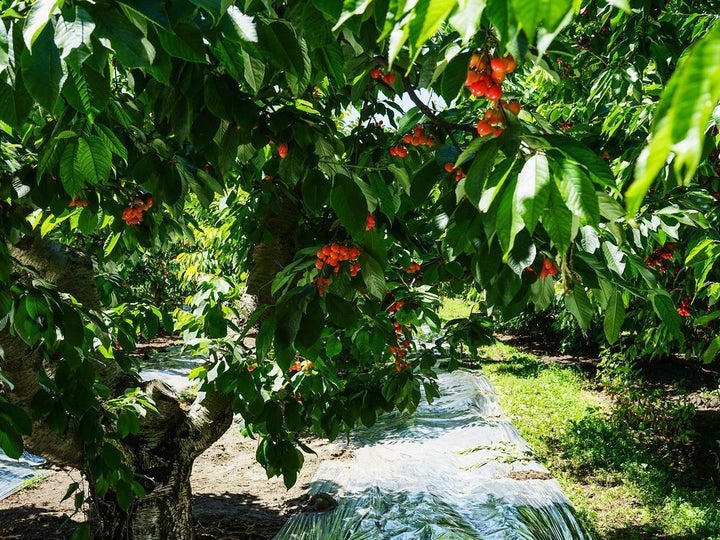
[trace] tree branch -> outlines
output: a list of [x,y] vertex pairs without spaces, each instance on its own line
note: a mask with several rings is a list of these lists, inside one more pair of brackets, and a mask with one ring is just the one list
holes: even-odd
[[401,74],[401,78],[406,92],[415,105],[425,114],[432,123],[448,131],[448,135],[451,135],[451,131],[457,130],[475,133],[476,129],[472,124],[461,124],[450,122],[439,117],[438,114],[422,101],[416,92],[407,76]]

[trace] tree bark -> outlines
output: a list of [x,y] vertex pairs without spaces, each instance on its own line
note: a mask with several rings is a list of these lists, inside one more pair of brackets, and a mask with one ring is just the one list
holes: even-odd
[[128,514],[121,509],[113,492],[102,498],[95,497],[95,509],[99,522],[97,538],[124,540],[151,540],[166,539],[191,540],[195,538],[192,510],[192,498],[190,477],[194,460],[231,426],[232,417],[225,398],[214,394],[200,402],[195,402],[188,412],[181,409],[172,389],[160,381],[151,381],[145,390],[155,401],[158,406],[158,414],[150,415],[139,434],[131,439],[124,449],[133,452],[131,459],[137,472],[147,476],[152,480],[145,483],[147,497],[135,501]]
[[[148,496],[134,502],[128,513],[122,510],[112,489],[103,497],[93,497],[93,509],[98,521],[97,537],[102,539],[135,540],[194,539],[192,514],[190,476],[195,459],[229,428],[232,418],[229,398],[212,393],[199,397],[188,410],[183,408],[173,390],[161,381],[145,382],[129,379],[113,362],[98,365],[98,378],[118,396],[128,387],[144,386],[145,393],[154,400],[158,412],[149,411],[141,420],[139,433],[118,442],[128,466],[136,473],[149,479],[143,484]],[[26,240],[11,250],[18,263],[57,286],[60,291],[71,294],[87,308],[98,309],[100,304],[95,286],[92,262],[87,256],[35,236]],[[0,335],[0,343],[5,351],[5,357],[0,359],[0,368],[14,386],[7,398],[29,412],[32,400],[39,388],[40,375],[44,371],[51,375],[51,366],[46,366],[42,357],[17,337],[4,330]],[[34,422],[32,435],[25,438],[25,447],[54,463],[84,468],[84,449],[79,436],[72,426],[63,435],[58,435],[41,422]],[[93,480],[90,476],[91,493],[97,496]]]
[[247,289],[248,293],[257,297],[260,304],[271,305],[274,301],[271,291],[272,282],[279,271],[292,261],[297,251],[297,233],[298,211],[296,205],[286,196],[278,205],[276,212],[272,213],[266,218],[262,228],[266,235],[266,239],[256,245],[253,251],[253,264],[247,282]]

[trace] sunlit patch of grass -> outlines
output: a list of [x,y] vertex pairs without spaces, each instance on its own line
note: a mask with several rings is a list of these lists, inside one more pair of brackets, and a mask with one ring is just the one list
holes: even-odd
[[20,485],[19,490],[30,490],[35,489],[40,486],[51,473],[48,471],[40,471],[39,474],[30,478],[23,480]]
[[441,305],[439,313],[441,320],[446,321],[459,318],[467,318],[472,311],[477,311],[475,302],[470,301],[462,298],[448,297],[444,297],[441,301]]
[[571,368],[546,363],[501,342],[483,349],[482,369],[495,386],[503,409],[534,450],[537,456],[560,482],[588,528],[602,539],[692,538],[720,540],[720,491],[713,487],[691,488],[677,486],[678,472],[668,460],[653,454],[651,445],[630,428],[612,417],[606,398],[591,388],[581,373]]
[[495,386],[504,410],[540,457],[549,456],[552,452],[548,442],[561,435],[569,423],[580,420],[591,409],[600,405],[599,399],[594,399],[585,391],[581,376],[571,369],[545,364],[530,354],[522,353],[502,342],[484,348],[483,355],[493,360],[482,364],[483,369]]

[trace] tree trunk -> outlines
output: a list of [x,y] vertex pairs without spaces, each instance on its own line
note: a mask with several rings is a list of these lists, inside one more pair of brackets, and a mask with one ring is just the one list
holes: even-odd
[[[158,412],[149,411],[140,421],[140,432],[118,441],[127,465],[137,474],[149,480],[141,482],[147,493],[145,498],[134,501],[128,512],[124,512],[118,503],[115,492],[111,490],[101,498],[96,496],[92,477],[88,474],[93,498],[93,511],[97,518],[97,538],[116,540],[135,540],[194,539],[191,499],[190,476],[194,460],[230,427],[232,420],[229,398],[213,393],[199,396],[189,409],[182,407],[175,392],[163,382],[131,380],[112,362],[105,362],[98,368],[98,377],[116,395],[121,395],[127,387],[140,386],[155,403]],[[89,257],[35,236],[12,248],[16,260],[56,285],[60,291],[70,293],[87,308],[99,309],[98,293],[91,285],[95,279]],[[45,364],[41,356],[17,337],[4,330],[0,334],[0,344],[5,350],[4,358],[0,357],[0,367],[15,387],[7,396],[13,402],[29,411],[30,404],[39,387],[40,375],[44,370],[50,376],[52,367]],[[85,466],[84,449],[75,428],[71,425],[65,433],[58,435],[42,422],[34,422],[32,435],[25,438],[26,447],[53,463],[73,466],[81,469]]]
[[253,264],[247,280],[247,292],[257,297],[260,304],[269,305],[274,304],[274,299],[271,293],[272,282],[279,271],[292,261],[297,251],[297,233],[298,211],[296,205],[289,198],[285,197],[277,204],[277,210],[266,217],[262,227],[265,234],[265,239],[254,246],[253,254]]
[[156,465],[144,472],[153,476],[154,488],[144,499],[136,501],[127,513],[120,508],[114,496],[99,498],[95,497],[94,510],[98,519],[98,529],[95,537],[100,539],[135,540],[155,540],[162,539],[191,540],[195,538],[192,514],[190,476],[192,465],[184,459],[174,456],[168,460],[156,459]]
[[195,459],[230,427],[232,420],[225,398],[217,395],[208,396],[203,402],[194,404],[188,412],[181,409],[172,389],[160,381],[151,381],[145,391],[154,399],[159,412],[148,417],[139,434],[125,441],[124,450],[132,452],[133,456],[131,460],[137,473],[149,477],[149,481],[143,483],[147,493],[147,497],[135,501],[127,514],[120,507],[113,492],[102,498],[94,497],[94,509],[99,521],[97,538],[119,540],[153,540],[166,539],[191,540],[195,538],[192,511],[190,476]]

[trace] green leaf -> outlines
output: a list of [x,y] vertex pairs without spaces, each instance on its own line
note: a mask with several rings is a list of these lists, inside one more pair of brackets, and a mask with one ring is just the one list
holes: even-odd
[[580,245],[584,251],[591,254],[600,248],[600,242],[597,230],[590,226],[584,226],[580,228],[581,239],[580,240]]
[[716,358],[720,352],[720,335],[717,335],[711,342],[708,347],[704,352],[701,357],[703,362],[707,364],[712,362]]
[[9,402],[4,399],[0,399],[0,413],[4,414],[11,422],[16,430],[21,434],[28,435],[32,434],[32,421],[26,412],[21,408]]
[[121,481],[116,485],[115,490],[117,500],[120,507],[124,512],[128,512],[131,506],[134,499],[134,495],[130,485],[128,483]]
[[119,0],[119,3],[126,8],[128,8],[132,14],[138,15],[150,23],[170,31],[170,23],[162,0]]
[[307,348],[312,347],[320,338],[325,325],[325,316],[321,309],[319,300],[316,298],[308,305],[302,317],[298,333],[295,340],[298,345]]
[[448,17],[453,8],[457,5],[457,0],[419,0],[415,5],[411,12],[411,18],[409,24],[408,33],[411,58],[415,59],[426,42],[435,35]]
[[514,194],[517,184],[517,179],[515,179],[509,184],[508,184],[502,194],[500,202],[497,210],[496,223],[496,233],[501,247],[505,256],[509,253],[513,246],[516,235],[523,227],[523,221],[521,216],[515,211],[514,204]]
[[111,128],[102,124],[95,124],[96,130],[104,146],[110,149],[111,152],[119,157],[124,161],[127,162],[128,158],[128,151]]
[[311,169],[302,181],[302,200],[306,208],[313,212],[320,212],[327,203],[329,198],[331,187],[331,183],[321,172],[316,169]]
[[[57,22],[55,30],[55,41],[58,48],[61,52],[61,58],[73,58],[77,60],[83,60],[89,55],[92,49],[91,36],[95,28],[95,24],[91,16],[86,10],[79,6],[75,6],[74,11],[69,14],[65,13]],[[78,69],[80,62],[71,63]],[[82,51],[78,50],[84,47]]]
[[486,184],[487,179],[494,167],[496,158],[499,150],[499,145],[497,139],[492,139],[484,142],[479,148],[465,178],[464,189],[469,201],[476,205],[478,205]]
[[293,345],[299,330],[301,323],[303,312],[301,307],[291,302],[287,301],[282,303],[278,308],[277,317],[277,321],[274,336],[277,354],[277,349],[290,349]]
[[324,60],[330,80],[334,81],[336,87],[340,88],[345,84],[346,80],[344,71],[345,59],[341,47],[336,43],[328,43],[319,50]]
[[650,295],[651,302],[654,310],[674,338],[681,342],[685,339],[681,327],[681,318],[677,311],[672,299],[668,292],[663,290],[655,290]]
[[333,324],[343,328],[351,327],[358,319],[360,315],[352,303],[349,302],[334,294],[328,294],[326,297],[326,305],[329,319]]
[[479,29],[481,16],[486,6],[486,0],[460,0],[456,2],[457,8],[449,20],[450,25],[460,34],[461,41],[465,43],[469,42]]
[[112,159],[111,150],[104,144],[103,139],[97,136],[91,136],[86,139],[80,138],[78,140],[75,168],[76,173],[89,183],[94,184],[105,181],[109,176],[112,166]]
[[157,47],[136,27],[130,21],[127,17],[119,15],[115,10],[107,10],[95,12],[96,27],[94,36],[99,38],[114,50],[121,65],[126,69],[137,68],[145,70],[160,83],[169,84],[169,79],[171,68],[169,58],[163,50]]
[[220,20],[226,10],[229,6],[229,2],[226,0],[189,0],[192,4],[201,8],[211,15],[216,22]]
[[526,227],[531,234],[547,206],[550,194],[550,175],[548,162],[546,156],[542,154],[536,154],[529,158],[523,167],[519,175],[515,192],[515,207],[522,217]]
[[68,487],[64,496],[63,497],[60,502],[62,502],[66,500],[76,492],[79,488],[79,483],[77,482],[72,482]]
[[[354,16],[363,14],[371,4],[371,0],[343,0],[341,13],[333,29],[333,32],[337,30],[349,19]],[[313,0],[318,9],[331,16],[337,12],[337,6],[341,3],[337,0]]]
[[618,8],[628,14],[632,14],[632,9],[628,0],[605,0],[608,4]]
[[134,413],[127,411],[123,411],[118,415],[117,426],[117,430],[121,437],[127,437],[128,435],[138,433],[140,428],[138,417]]
[[583,144],[567,136],[561,135],[548,135],[543,138],[549,143],[551,148],[563,154],[570,161],[586,170],[593,182],[605,188],[615,188],[615,179],[609,164],[589,148]]
[[625,253],[616,246],[610,242],[602,242],[602,251],[609,268],[616,273],[621,276],[625,270],[626,264],[624,261],[625,257]]
[[536,311],[542,311],[548,308],[552,303],[555,297],[555,284],[553,280],[548,278],[543,279],[538,279],[532,283],[530,288],[531,292],[531,298],[536,307]]
[[175,27],[173,32],[165,30],[161,28],[157,28],[158,37],[164,49],[172,56],[192,62],[204,62],[206,59],[205,47],[203,41],[203,35],[196,27],[189,24],[180,24]]
[[581,219],[582,223],[589,224],[594,226],[598,224],[600,215],[598,199],[593,184],[581,167],[568,160],[564,160],[555,166],[554,178],[563,199],[570,210]]
[[581,286],[576,286],[571,293],[565,297],[565,303],[567,308],[576,319],[581,329],[584,331],[588,330],[590,326],[594,312],[592,305],[583,287]]
[[365,284],[369,293],[377,298],[381,299],[385,297],[387,289],[385,279],[384,269],[376,259],[367,253],[363,253],[358,260],[361,267],[361,273]]
[[242,59],[244,70],[244,78],[252,90],[258,92],[262,86],[265,75],[265,63],[260,59],[251,55],[246,51],[242,51]]
[[613,295],[609,299],[603,325],[603,327],[606,338],[611,345],[617,341],[621,331],[625,317],[625,308],[622,296],[619,292],[615,291]]
[[625,194],[628,217],[636,214],[646,193],[670,157],[674,155],[673,164],[676,176],[684,183],[690,180],[696,170],[702,156],[704,135],[709,119],[720,98],[720,22],[717,22],[707,34],[692,46],[688,55],[675,71],[663,92],[655,113],[650,139],[637,160],[634,181]]
[[221,31],[225,36],[240,42],[250,42],[254,43],[258,41],[258,35],[253,17],[247,15],[241,12],[238,7],[231,5],[228,8],[220,24]]
[[[475,137],[462,151],[456,158],[455,163],[455,167],[460,167],[480,149],[489,139],[482,137]],[[467,72],[467,67],[465,67],[465,72]]]
[[511,0],[513,10],[515,17],[529,39],[533,39],[538,28],[541,27],[551,32],[557,29],[560,24],[566,19],[573,6],[573,0]]
[[331,206],[335,212],[343,226],[354,236],[360,236],[364,230],[368,213],[368,209],[367,202],[363,193],[359,186],[351,179],[343,175],[336,175],[334,185],[330,194],[330,200]]
[[41,107],[48,111],[53,111],[60,91],[60,82],[63,75],[59,52],[54,40],[54,30],[52,25],[47,25],[36,38],[32,51],[24,49],[21,56],[23,81],[29,93]]
[[413,176],[410,185],[410,196],[413,201],[418,204],[426,200],[435,184],[439,180],[440,172],[438,165],[434,160],[430,160],[422,165]]
[[40,34],[46,27],[54,11],[62,6],[65,0],[36,0],[32,4],[30,10],[26,16],[25,23],[23,30],[23,39],[28,50],[32,50],[34,43]]
[[212,306],[205,315],[204,328],[209,337],[214,339],[223,338],[227,335],[227,322],[221,308],[217,306]]
[[18,459],[21,457],[23,450],[23,443],[21,435],[15,428],[15,427],[5,420],[0,415],[0,447],[5,453],[9,457],[13,459]]
[[534,37],[539,21],[543,14],[546,2],[545,0],[510,0],[515,17],[520,25],[524,30],[526,35],[532,38]]

